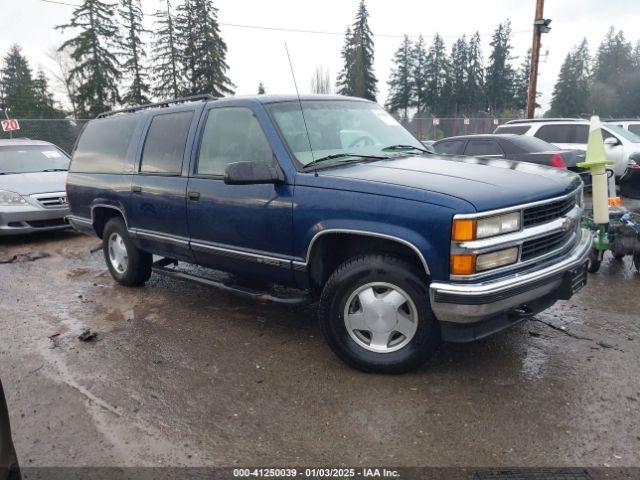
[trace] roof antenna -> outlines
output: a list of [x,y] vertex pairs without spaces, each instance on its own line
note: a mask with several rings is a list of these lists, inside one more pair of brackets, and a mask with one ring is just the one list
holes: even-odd
[[312,161],[315,160],[310,138],[309,132],[304,113],[304,111],[300,96],[298,89],[293,67],[292,64],[291,59],[286,41],[284,43],[290,67],[298,101],[307,138],[310,150]]

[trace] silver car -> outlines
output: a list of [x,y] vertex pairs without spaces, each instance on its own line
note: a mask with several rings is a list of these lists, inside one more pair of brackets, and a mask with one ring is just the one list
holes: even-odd
[[10,140],[0,140],[0,236],[41,231],[65,229],[69,227],[65,218],[69,211],[65,189],[66,177],[70,159],[64,151],[48,142],[25,139],[14,139]]

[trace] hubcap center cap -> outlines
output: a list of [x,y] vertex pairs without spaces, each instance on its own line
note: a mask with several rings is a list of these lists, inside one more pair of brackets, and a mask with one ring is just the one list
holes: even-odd
[[397,321],[395,308],[390,304],[379,299],[371,305],[365,307],[364,312],[366,324],[372,332],[380,333],[391,332],[396,325]]

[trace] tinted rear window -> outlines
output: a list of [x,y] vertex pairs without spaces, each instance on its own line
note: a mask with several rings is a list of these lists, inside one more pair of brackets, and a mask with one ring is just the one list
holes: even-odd
[[186,142],[193,115],[193,111],[186,111],[155,116],[152,121],[145,142],[143,151],[140,171],[144,173],[171,174],[180,174],[182,165]]
[[589,125],[563,124],[552,124],[542,126],[535,134],[535,137],[539,138],[547,142],[555,144],[571,143],[587,144]]
[[527,125],[505,126],[500,126],[495,129],[494,133],[499,134],[509,134],[522,135],[526,133],[531,127]]
[[640,124],[631,124],[628,126],[628,130],[633,133],[639,135],[640,135]]
[[462,154],[463,148],[466,140],[451,140],[449,141],[445,141],[439,142],[433,145],[433,147],[436,153],[443,154],[458,155]]
[[137,123],[140,117],[136,115],[125,115],[95,120],[88,123],[79,140],[71,164],[70,171],[75,172],[98,173],[123,173],[130,170],[126,164],[126,154]]
[[492,140],[485,139],[481,140],[470,140],[467,145],[465,151],[465,155],[472,156],[497,155],[503,155],[503,151],[499,146],[496,141]]
[[552,151],[558,150],[559,148],[539,138],[528,136],[519,136],[519,137],[508,138],[508,142],[512,147],[515,153],[530,153]]

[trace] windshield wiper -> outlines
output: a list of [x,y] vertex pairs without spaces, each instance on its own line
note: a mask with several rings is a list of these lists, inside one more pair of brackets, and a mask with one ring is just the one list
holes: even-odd
[[304,170],[309,167],[314,166],[320,163],[330,160],[349,157],[355,157],[358,159],[369,159],[374,160],[389,159],[390,157],[386,156],[366,155],[351,153],[338,153],[329,155],[316,159],[304,166]]
[[398,145],[393,145],[385,147],[380,150],[385,151],[406,150],[408,149],[420,151],[426,153],[431,153],[429,150],[411,145],[405,144],[396,144]]
[[45,169],[41,171],[46,172],[52,172],[63,171],[67,171],[67,169],[59,168],[52,168],[50,169]]

